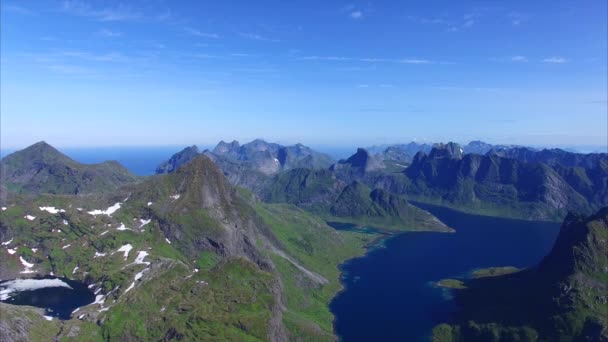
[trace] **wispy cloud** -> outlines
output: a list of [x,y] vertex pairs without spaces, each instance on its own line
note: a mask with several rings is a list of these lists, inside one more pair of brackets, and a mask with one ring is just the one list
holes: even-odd
[[150,15],[134,9],[131,6],[120,3],[112,7],[97,8],[86,2],[79,0],[63,0],[61,7],[62,11],[69,14],[79,16],[91,18],[95,20],[104,22],[117,21],[137,21],[160,22],[165,21],[171,17],[171,12],[162,12],[164,13]]
[[76,75],[84,75],[89,76],[97,74],[92,69],[81,66],[62,64],[54,64],[48,66],[48,69],[55,72],[63,74]]
[[29,9],[24,7],[11,4],[7,5],[2,5],[1,7],[2,11],[15,13],[23,15],[32,15],[35,13]]
[[350,13],[350,17],[354,19],[361,19],[363,17],[363,13],[362,12],[357,10],[358,11],[353,11]]
[[543,59],[545,60],[542,61],[546,63],[561,64],[566,63],[568,60],[562,57],[557,56],[554,56]]
[[195,36],[204,38],[219,39],[220,37],[219,35],[215,33],[203,32],[193,28],[187,27],[183,29],[189,34]]
[[409,15],[411,16],[407,16],[407,19],[413,22],[421,24],[439,25],[443,25],[450,24],[447,20],[443,18],[433,17],[425,17],[415,16]]
[[111,38],[115,37],[119,37],[123,35],[121,32],[115,31],[108,29],[104,28],[100,30],[97,33],[99,36]]
[[357,87],[360,88],[393,88],[393,85],[391,84],[374,84],[376,85],[368,84],[358,84]]
[[95,53],[77,50],[65,50],[67,51],[62,51],[46,53],[36,53],[24,54],[23,56],[30,58],[39,63],[54,64],[71,64],[75,60],[79,60],[87,62],[112,63],[123,63],[132,62],[138,59],[138,58],[126,56],[119,52],[99,53]]
[[514,62],[526,62],[528,61],[527,57],[519,55],[511,57],[511,61]]
[[427,59],[411,58],[389,58],[367,57],[355,57],[333,56],[305,56],[297,59],[304,60],[333,61],[349,61],[353,62],[376,63],[383,63],[406,64],[448,64],[444,62],[440,62],[432,61]]
[[280,40],[278,39],[266,37],[258,34],[253,33],[239,32],[239,35],[244,38],[252,40],[268,42],[280,42]]
[[511,13],[507,14],[507,18],[510,22],[512,26],[519,26],[523,24],[529,20],[530,16],[530,15],[524,13],[516,12],[509,12]]

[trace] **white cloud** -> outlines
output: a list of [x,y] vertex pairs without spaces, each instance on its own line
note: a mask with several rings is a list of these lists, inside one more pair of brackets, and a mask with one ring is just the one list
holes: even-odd
[[196,29],[190,28],[186,27],[188,28],[184,28],[185,31],[190,34],[194,36],[205,38],[217,39],[221,37],[218,34],[205,32],[200,31]]
[[23,15],[33,15],[34,13],[30,10],[24,7],[15,5],[4,5],[3,7],[2,5],[2,10],[6,12],[11,12]]
[[354,11],[350,13],[350,17],[354,19],[358,19],[362,18],[363,14],[361,11]]
[[239,35],[245,38],[252,40],[262,41],[269,42],[280,42],[280,40],[259,35],[260,34],[248,33],[239,33]]
[[431,63],[431,61],[424,59],[404,59],[400,61],[400,63],[409,64],[427,64]]
[[299,58],[301,60],[309,60],[332,61],[348,61],[370,63],[383,63],[406,64],[450,64],[445,62],[437,62],[425,59],[411,58],[401,58],[403,59],[391,58],[365,57],[363,58],[357,57],[330,56],[307,56]]
[[568,61],[565,58],[557,56],[553,56],[544,59],[543,62],[547,63],[560,64],[565,63]]
[[118,37],[122,36],[122,33],[117,31],[113,31],[105,28],[98,31],[98,35],[99,35],[103,37],[110,37],[108,38],[114,37]]
[[527,62],[528,60],[525,56],[517,55],[519,56],[515,56],[511,57],[511,61],[516,62]]
[[61,4],[61,10],[68,14],[91,18],[95,20],[104,22],[117,21],[130,21],[153,22],[162,22],[171,18],[172,16],[170,12],[165,12],[158,14],[146,14],[142,12],[134,10],[131,6],[120,3],[112,7],[96,8],[92,6],[88,3],[80,0],[64,0]]

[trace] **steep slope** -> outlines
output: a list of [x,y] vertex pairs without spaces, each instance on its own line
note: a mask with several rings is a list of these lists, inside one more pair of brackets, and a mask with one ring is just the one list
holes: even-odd
[[353,223],[360,226],[371,225],[376,227],[403,230],[420,230],[443,231],[453,231],[435,217],[429,213],[411,205],[403,198],[389,193],[380,189],[371,190],[366,186],[359,182],[355,181],[346,187],[342,191],[330,209],[331,219],[337,221]]
[[[353,232],[339,232],[329,227],[320,219],[295,207],[260,203],[245,191],[231,186],[220,169],[207,157],[199,155],[173,173],[153,176],[137,184],[126,186],[112,193],[78,196],[45,194],[34,197],[14,196],[0,213],[0,278],[6,278],[53,274],[82,281],[97,295],[95,303],[80,308],[73,318],[65,323],[49,325],[45,339],[54,337],[88,341],[93,336],[101,340],[260,340],[281,341],[290,340],[333,341],[332,315],[327,304],[340,288],[338,264],[365,251],[363,246],[374,237]],[[19,327],[45,320],[34,313],[25,315],[17,309],[6,323],[8,333],[33,339],[39,330],[25,331]]]
[[488,152],[489,154],[493,154],[529,163],[543,163],[551,166],[574,167],[580,167],[588,169],[595,167],[602,161],[608,163],[608,153],[594,153],[586,154],[570,152],[560,149],[550,149],[536,150],[525,147],[516,147],[512,148],[498,148]]
[[268,143],[261,139],[257,139],[249,143],[241,145],[236,141],[229,143],[222,141],[211,151],[207,150],[199,153],[195,146],[186,149],[176,154],[157,168],[157,173],[167,173],[174,172],[178,167],[187,163],[198,155],[203,154],[212,160],[218,165],[231,184],[247,188],[260,195],[270,181],[271,177],[283,171],[299,168],[322,169],[329,167],[333,161],[331,157],[300,144],[285,146],[273,143]]
[[456,299],[461,307],[457,315],[457,325],[440,325],[434,329],[434,341],[557,341],[608,341],[608,272],[608,207],[587,218],[571,214],[565,219],[554,247],[538,266],[524,271],[498,276],[486,277],[465,281],[463,289],[456,291]]
[[81,164],[69,158],[45,142],[39,142],[25,149],[18,151],[3,158],[0,162],[0,180],[2,184],[9,192],[24,193],[86,194],[86,193],[111,191],[124,184],[135,182],[137,178],[116,161],[109,161],[98,164]]
[[381,153],[376,154],[376,158],[386,161],[393,161],[400,162],[409,163],[418,152],[422,151],[428,153],[432,149],[432,145],[428,144],[420,144],[413,142],[407,144],[401,144],[391,145],[387,147]]
[[[396,194],[402,194],[413,200],[440,203],[465,210],[488,214],[528,218],[557,220],[565,215],[568,210],[588,212],[607,204],[605,183],[608,176],[607,168],[597,168],[583,172],[572,170],[557,170],[545,164],[520,162],[513,159],[490,155],[462,154],[461,149],[455,144],[435,147],[428,156],[422,152],[417,154],[412,163],[402,174],[385,174],[366,179],[367,183]],[[593,175],[591,181],[586,174]]]
[[476,140],[474,141],[470,141],[467,145],[463,146],[464,153],[469,154],[479,154],[483,155],[487,153],[492,150],[504,150],[516,147],[517,146],[505,145],[495,145],[483,142],[483,141]]
[[345,160],[341,160],[331,166],[330,170],[336,174],[336,176],[346,182],[351,182],[354,180],[361,180],[370,173],[376,171],[380,171],[386,167],[383,161],[378,159],[363,148],[358,148],[356,153]]
[[315,170],[299,168],[278,175],[266,191],[264,197],[267,201],[277,203],[289,203],[313,212],[324,212],[332,205],[346,184],[336,178],[336,177],[330,170]]
[[360,182],[354,181],[348,185],[341,180],[330,170],[295,169],[278,175],[266,191],[263,198],[267,201],[273,203],[289,203],[319,215],[329,221],[352,223],[359,226],[372,225],[380,228],[402,230],[418,230],[449,231],[451,230],[429,213],[411,205],[402,198],[391,194],[381,189],[372,190]]
[[160,164],[156,169],[156,174],[166,173],[170,173],[176,171],[180,167],[196,157],[200,153],[198,147],[195,145],[185,148],[181,151],[175,154],[168,160]]

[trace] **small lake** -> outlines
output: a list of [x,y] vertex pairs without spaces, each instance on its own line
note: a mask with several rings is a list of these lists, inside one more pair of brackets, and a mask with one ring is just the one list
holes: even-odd
[[424,209],[428,210],[458,232],[452,233],[414,232],[397,235],[384,242],[384,248],[371,249],[364,257],[351,260],[342,266],[342,281],[346,289],[335,297],[329,307],[336,316],[335,329],[343,341],[429,341],[432,328],[437,324],[449,321],[455,309],[449,290],[435,287],[432,283],[444,278],[465,276],[475,269],[496,266],[511,266],[522,268],[535,265],[550,251],[559,231],[559,224],[487,217],[467,214],[445,208],[427,205],[419,205]]
[[70,319],[71,313],[77,308],[92,303],[95,298],[94,294],[89,290],[85,284],[64,278],[48,277],[41,278],[19,279],[0,281],[0,301],[10,304],[32,306],[45,309],[45,315],[62,319]]

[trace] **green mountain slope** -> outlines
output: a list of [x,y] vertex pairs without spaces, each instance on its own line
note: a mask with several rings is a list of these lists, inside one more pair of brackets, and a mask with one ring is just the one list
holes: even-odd
[[30,193],[83,194],[95,192],[106,192],[111,191],[122,185],[134,182],[138,179],[116,161],[111,161],[89,165],[76,162],[43,141],[4,157],[0,162],[0,182],[7,191],[15,193]]
[[[0,211],[0,275],[1,279],[53,274],[83,281],[97,294],[96,302],[81,308],[71,319],[58,325],[54,322],[41,333],[37,328],[25,333],[28,339],[50,340],[55,337],[89,341],[94,337],[105,340],[214,340],[279,341],[299,339],[335,341],[328,304],[340,287],[338,265],[347,259],[363,253],[365,246],[374,236],[333,230],[318,218],[291,206],[262,204],[243,190],[232,186],[213,162],[204,156],[199,156],[173,173],[149,177],[142,181],[105,194],[14,196],[3,203],[4,209]],[[11,335],[24,317],[33,323],[42,320],[38,314],[5,305],[16,313],[6,323]]]
[[434,329],[434,341],[604,341],[608,340],[608,235],[608,208],[603,208],[597,213],[587,218],[571,214],[565,219],[554,247],[538,266],[519,272],[496,276],[482,277],[464,282],[464,289],[456,290],[456,299],[461,307],[457,315],[457,325],[440,325]]

